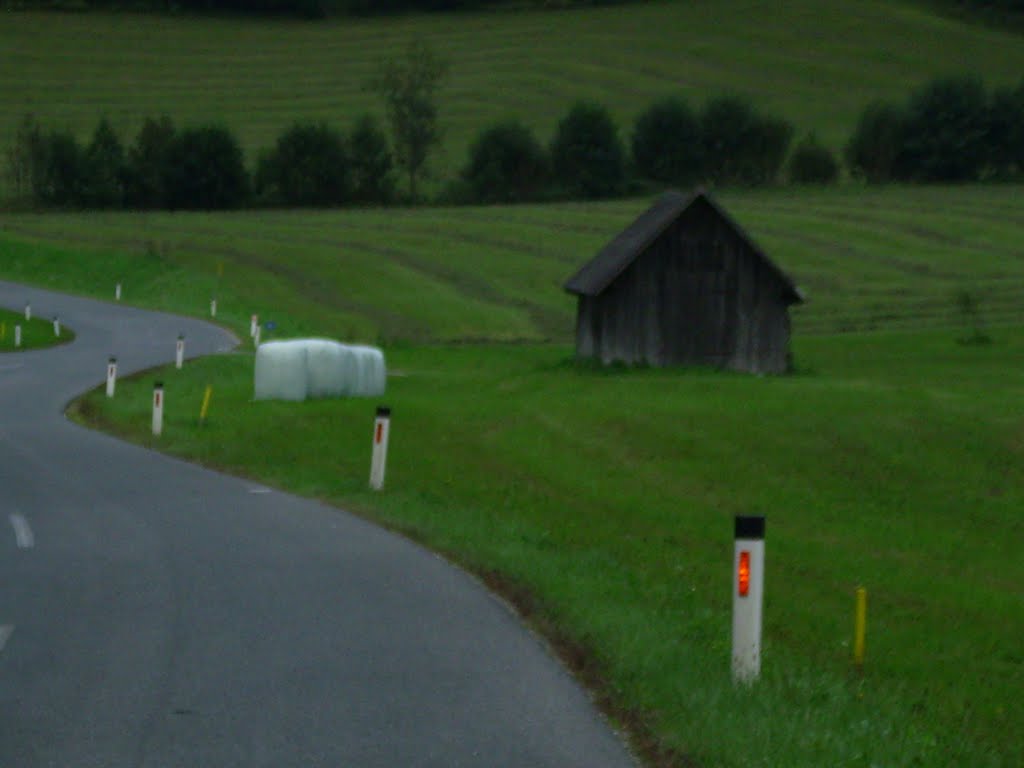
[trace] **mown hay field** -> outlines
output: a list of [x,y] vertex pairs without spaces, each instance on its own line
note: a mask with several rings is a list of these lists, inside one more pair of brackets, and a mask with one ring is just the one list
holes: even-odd
[[[282,333],[317,332],[372,341],[568,341],[573,335],[575,306],[560,286],[573,272],[650,203],[646,199],[536,206],[345,211],[266,211],[219,214],[144,214],[105,213],[0,215],[0,236],[7,240],[6,274],[46,281],[49,285],[110,295],[119,279],[132,300],[167,309],[187,307],[199,314],[218,291],[223,312],[237,311],[239,323],[252,311],[274,314]],[[963,325],[958,295],[966,292],[975,298],[982,322],[993,324],[1020,322],[1024,308],[1024,215],[1019,204],[1024,188],[1011,185],[980,186],[802,189],[722,193],[719,200],[762,247],[806,291],[808,302],[793,311],[797,335],[866,330],[909,330]],[[40,259],[49,259],[50,268],[39,270]],[[188,270],[188,281],[179,280],[179,270]]]
[[471,140],[484,127],[511,116],[520,117],[545,143],[572,102],[592,98],[609,106],[627,136],[636,115],[657,98],[676,93],[697,106],[712,96],[736,92],[792,122],[800,133],[813,130],[835,151],[846,141],[862,108],[874,98],[901,100],[913,88],[938,75],[974,72],[994,86],[1018,83],[1024,68],[1024,48],[1016,34],[936,16],[920,4],[882,1],[790,0],[784,3],[718,0],[714,3],[656,2],[576,10],[418,15],[384,19],[338,19],[313,23],[275,19],[217,18],[136,14],[66,14],[6,12],[0,17],[0,45],[6,63],[0,75],[0,146],[8,146],[18,120],[31,111],[47,126],[73,130],[84,141],[103,115],[127,138],[132,138],[146,115],[168,114],[182,125],[220,120],[237,133],[252,160],[295,120],[322,120],[347,129],[360,112],[383,113],[379,99],[363,87],[381,60],[395,55],[412,39],[423,38],[450,61],[450,76],[440,96],[440,117],[445,133],[442,150],[433,163],[435,179],[449,179],[465,160]]

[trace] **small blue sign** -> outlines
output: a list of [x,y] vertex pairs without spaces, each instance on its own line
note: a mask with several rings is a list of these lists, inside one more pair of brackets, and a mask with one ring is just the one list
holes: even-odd
[[273,321],[268,321],[265,323],[265,327],[268,331],[276,329],[276,323]]

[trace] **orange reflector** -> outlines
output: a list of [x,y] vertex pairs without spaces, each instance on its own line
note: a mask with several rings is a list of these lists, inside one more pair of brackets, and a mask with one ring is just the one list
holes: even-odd
[[383,422],[378,422],[376,426],[376,430],[375,441],[378,445],[382,442]]
[[738,567],[738,593],[740,597],[747,597],[749,592],[750,580],[750,555],[749,551],[740,551]]

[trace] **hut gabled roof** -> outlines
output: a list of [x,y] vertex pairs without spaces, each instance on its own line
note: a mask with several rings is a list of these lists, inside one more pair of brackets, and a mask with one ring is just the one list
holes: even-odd
[[702,189],[697,189],[693,194],[686,195],[674,190],[665,193],[646,211],[604,247],[563,285],[566,291],[577,295],[596,296],[600,294],[633,263],[636,258],[691,206],[699,200],[706,202],[736,233],[750,248],[778,277],[785,287],[785,297],[789,303],[801,303],[805,296],[789,277],[775,265],[745,231]]

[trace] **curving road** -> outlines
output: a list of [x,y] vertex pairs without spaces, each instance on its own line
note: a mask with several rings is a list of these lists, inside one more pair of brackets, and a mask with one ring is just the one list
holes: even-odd
[[572,679],[505,607],[465,574],[419,547],[333,508],[264,489],[78,428],[61,415],[69,399],[103,381],[108,355],[117,354],[121,374],[171,361],[178,332],[186,333],[190,356],[229,349],[237,340],[210,324],[0,282],[0,305],[18,310],[29,300],[37,317],[58,314],[78,335],[73,345],[0,357],[0,766],[279,768],[403,766],[633,766],[632,758]]

